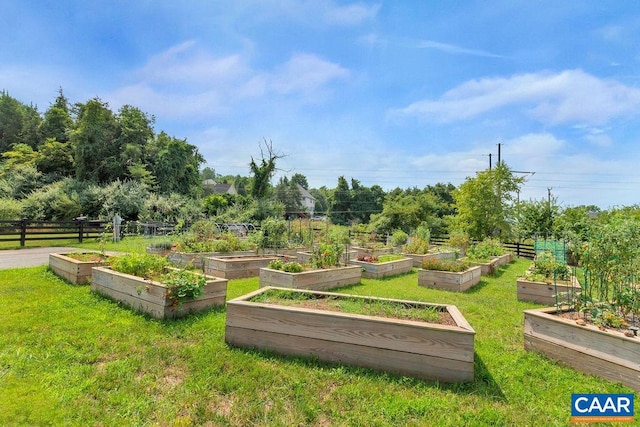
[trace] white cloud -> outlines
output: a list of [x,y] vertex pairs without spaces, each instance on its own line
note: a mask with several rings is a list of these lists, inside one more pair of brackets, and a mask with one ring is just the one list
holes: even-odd
[[286,94],[296,92],[307,93],[318,89],[333,80],[347,77],[349,73],[347,70],[337,64],[326,61],[312,54],[297,54],[279,68],[270,78],[270,86],[275,92]]
[[516,75],[508,78],[499,77],[479,79],[468,81],[447,92],[439,100],[424,100],[413,103],[405,108],[393,111],[392,115],[415,116],[438,122],[451,123],[479,116],[507,107],[517,107],[521,112],[546,125],[556,125],[576,123],[601,124],[618,117],[640,113],[640,89],[624,85],[614,80],[606,80],[595,77],[580,70],[569,70],[559,73],[537,73]]
[[332,83],[349,76],[349,71],[339,65],[309,53],[298,53],[272,70],[254,70],[245,54],[236,53],[218,58],[192,41],[186,41],[152,57],[134,74],[137,80],[117,90],[110,99],[114,100],[116,105],[131,104],[157,115],[161,114],[169,117],[202,116],[214,116],[228,111],[242,101],[255,101],[276,95],[284,95],[304,103],[321,101]]
[[433,49],[441,51],[446,53],[468,55],[486,57],[499,58],[503,58],[503,56],[480,50],[464,48],[459,46],[449,44],[430,40],[421,40],[416,43],[416,48],[427,49]]

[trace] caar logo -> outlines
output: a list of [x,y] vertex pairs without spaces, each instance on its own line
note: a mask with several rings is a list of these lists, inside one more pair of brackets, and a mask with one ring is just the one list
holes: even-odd
[[633,422],[634,418],[634,394],[572,394],[572,422]]

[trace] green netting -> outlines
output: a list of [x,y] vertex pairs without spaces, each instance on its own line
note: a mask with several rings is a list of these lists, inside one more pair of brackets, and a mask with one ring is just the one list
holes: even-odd
[[566,245],[564,241],[546,240],[536,240],[534,244],[535,253],[537,254],[543,251],[548,251],[552,253],[558,261],[566,263]]

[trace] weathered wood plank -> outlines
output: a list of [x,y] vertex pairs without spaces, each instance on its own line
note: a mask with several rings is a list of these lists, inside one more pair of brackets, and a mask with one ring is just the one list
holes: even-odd
[[225,333],[225,339],[228,344],[235,346],[270,350],[280,354],[302,357],[316,357],[321,361],[362,367],[424,379],[448,382],[459,382],[474,381],[473,363],[426,355],[371,347],[343,342],[329,341],[269,332],[227,326]]
[[453,272],[418,269],[418,284],[422,286],[447,290],[451,291],[462,292],[467,290],[481,281],[481,269],[478,265],[463,272]]
[[525,349],[538,352],[560,361],[578,370],[622,383],[640,392],[640,341],[636,338],[626,337],[621,332],[610,330],[603,331],[592,325],[577,325],[574,320],[562,318],[553,314],[556,308],[525,310],[524,334],[525,342]]
[[378,263],[374,263],[350,259],[350,264],[363,268],[362,277],[367,278],[380,278],[389,276],[402,274],[410,272],[413,266],[413,260],[408,258]]
[[322,269],[306,271],[298,273],[291,273],[265,268],[260,269],[260,287],[272,286],[279,287],[299,289],[322,290],[327,290],[335,288],[359,283],[361,279],[361,268],[354,266],[348,266],[330,269]]
[[167,296],[168,287],[161,283],[126,274],[113,271],[107,268],[97,267],[93,269],[92,291],[105,295],[137,310],[148,313],[154,317],[163,318],[178,317],[186,314],[203,310],[216,305],[224,305],[226,301],[227,279],[207,277],[207,283],[203,289],[203,295],[193,300],[188,300],[177,304]]
[[440,325],[421,322],[401,321],[342,313],[260,304],[249,304],[236,303],[227,305],[227,322],[230,326],[321,339],[416,353],[436,355],[446,353],[449,359],[473,361],[473,342],[474,334],[461,328],[446,328]]

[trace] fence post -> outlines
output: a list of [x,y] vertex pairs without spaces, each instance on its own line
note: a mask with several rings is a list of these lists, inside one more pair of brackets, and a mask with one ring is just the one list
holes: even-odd
[[21,228],[20,235],[20,246],[23,247],[26,245],[26,240],[27,222],[27,218],[22,218],[20,224]]
[[84,224],[87,219],[87,217],[86,216],[82,216],[74,219],[78,224],[78,239],[79,243],[83,243],[84,228]]

